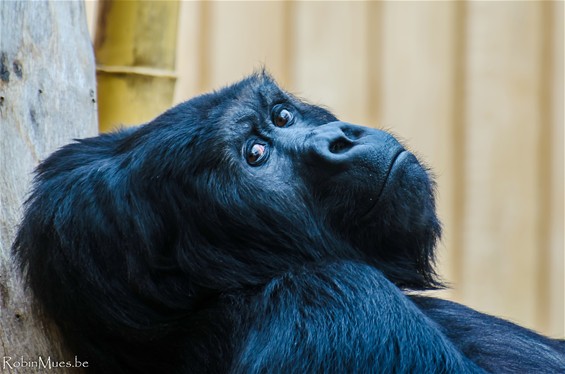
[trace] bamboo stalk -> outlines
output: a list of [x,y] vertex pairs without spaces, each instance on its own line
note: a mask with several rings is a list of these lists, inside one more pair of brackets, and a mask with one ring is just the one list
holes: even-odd
[[95,42],[97,69],[99,124],[101,132],[109,131],[117,126],[137,124],[149,121],[172,105],[176,78],[175,64],[177,29],[179,5],[178,1],[133,1],[101,0],[98,9],[97,29]]

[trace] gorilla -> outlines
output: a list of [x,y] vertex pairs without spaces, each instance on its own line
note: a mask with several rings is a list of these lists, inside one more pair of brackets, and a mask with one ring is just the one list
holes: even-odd
[[145,125],[76,141],[56,151],[38,166],[32,191],[13,248],[18,265],[43,312],[59,326],[67,346],[96,373],[404,373],[565,372],[565,344],[449,301],[413,294],[442,286],[434,269],[434,248],[441,232],[434,205],[434,186],[427,170],[394,137],[383,131],[342,122],[324,108],[307,103],[282,90],[267,72],[258,72],[237,83],[179,104]]

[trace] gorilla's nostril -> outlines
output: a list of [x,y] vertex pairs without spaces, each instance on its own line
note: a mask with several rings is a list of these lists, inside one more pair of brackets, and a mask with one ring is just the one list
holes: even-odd
[[336,154],[344,153],[345,152],[353,146],[353,143],[351,142],[347,139],[343,138],[339,138],[332,142],[329,147],[330,152]]

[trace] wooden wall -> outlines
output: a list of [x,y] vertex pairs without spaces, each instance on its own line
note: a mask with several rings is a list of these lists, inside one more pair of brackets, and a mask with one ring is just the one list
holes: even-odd
[[177,102],[237,80],[259,67],[266,66],[283,86],[315,103],[324,103],[341,118],[350,122],[388,129],[403,139],[436,173],[438,185],[439,212],[443,220],[445,236],[440,248],[440,271],[453,287],[443,295],[483,311],[504,317],[556,337],[564,337],[564,281],[563,102],[563,2],[223,2],[183,2],[180,7],[177,64],[178,79],[175,96]]

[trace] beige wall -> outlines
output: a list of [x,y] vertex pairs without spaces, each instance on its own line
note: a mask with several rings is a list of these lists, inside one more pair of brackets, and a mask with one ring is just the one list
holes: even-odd
[[[440,271],[453,287],[443,295],[480,310],[507,318],[555,337],[564,337],[564,301],[563,82],[563,2],[183,2],[180,7],[176,102],[237,80],[259,67],[266,66],[284,87],[316,103],[323,103],[346,121],[389,129],[402,138],[437,174],[440,215],[443,219],[445,236],[440,249]],[[95,2],[89,2],[89,14],[94,14]]]

